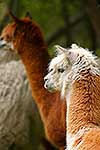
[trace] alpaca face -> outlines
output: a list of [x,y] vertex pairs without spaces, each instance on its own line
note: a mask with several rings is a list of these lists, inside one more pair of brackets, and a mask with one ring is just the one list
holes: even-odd
[[96,74],[94,73],[98,74],[99,71],[97,65],[95,57],[96,59],[96,57],[92,55],[92,53],[86,49],[82,48],[83,47],[79,47],[75,44],[72,44],[71,48],[67,50],[67,49],[62,48],[61,46],[57,46],[57,51],[58,53],[57,57],[53,58],[49,66],[49,70],[47,76],[46,75],[44,79],[45,81],[45,88],[46,88],[50,91],[57,90],[61,91],[61,95],[64,96],[65,96],[68,88],[70,84],[76,80],[81,78],[80,73],[81,72],[85,70],[91,70],[91,73]]
[[61,91],[65,75],[67,74],[70,67],[69,61],[66,56],[66,55],[62,53],[63,54],[60,54],[51,61],[49,66],[48,73],[44,78],[45,82],[45,88],[52,92],[53,91]]
[[8,24],[3,30],[0,37],[0,46],[1,48],[4,47],[10,50],[16,50],[16,40],[15,39],[17,35],[17,27],[15,23],[11,24]]
[[[17,23],[15,22],[11,24],[8,24],[3,30],[0,37],[0,47],[6,47],[11,50],[17,50],[19,46],[20,44],[21,46],[21,39],[20,41],[21,37],[22,37],[26,34],[23,34],[27,32],[26,28],[27,29],[29,29],[29,25],[31,25],[31,21],[30,19],[26,17],[26,18],[19,20],[21,19],[17,20],[20,22]],[[27,36],[26,38],[29,40],[30,40],[30,37]]]
[[[4,31],[1,37],[0,41],[0,45],[1,47],[6,45],[6,46],[10,45],[8,46],[13,50],[17,51],[18,55],[20,53],[22,53],[22,49],[24,53],[23,47],[23,43],[24,44],[24,48],[27,47],[35,47],[37,48],[44,47],[44,43],[45,43],[43,39],[43,37],[40,29],[36,23],[32,21],[29,17],[26,17],[22,19],[19,19],[13,16],[14,23],[9,25],[9,31],[8,29]],[[26,48],[27,52],[30,50]],[[12,29],[12,30],[10,29],[11,27]],[[5,35],[6,32],[6,37]],[[7,38],[4,38],[5,37]]]
[[3,48],[1,47],[8,49],[12,49],[13,51],[12,39],[13,41],[13,36],[14,24],[8,24],[3,30],[0,37],[0,47]]

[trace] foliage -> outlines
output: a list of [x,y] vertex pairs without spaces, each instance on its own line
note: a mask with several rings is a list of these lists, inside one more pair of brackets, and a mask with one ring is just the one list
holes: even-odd
[[[93,38],[94,36],[91,24],[87,14],[83,17],[81,21],[76,23],[76,25],[71,27],[71,20],[73,21],[74,18],[80,15],[81,16],[85,13],[86,13],[85,5],[83,5],[83,2],[78,0],[73,0],[72,2],[69,0],[46,0],[48,1],[42,0],[29,0],[31,1],[25,0],[5,0],[7,1],[2,1],[0,7],[0,12],[2,12],[1,19],[1,21],[4,16],[5,11],[5,5],[11,5],[12,3],[12,7],[10,7],[17,16],[21,17],[25,16],[25,14],[28,10],[32,16],[33,20],[35,20],[41,27],[44,34],[44,36],[47,42],[51,39],[50,38],[52,39],[54,33],[60,30],[60,28],[66,27],[65,28],[65,32],[62,33],[64,34],[59,34],[59,36],[55,36],[54,40],[50,43],[49,42],[50,49],[54,44],[58,44],[58,43],[64,46],[66,46],[66,41],[68,46],[70,43],[68,45],[69,37],[70,35],[72,43],[73,42],[79,43],[79,45],[86,47],[87,47],[93,50],[95,44],[93,42]],[[94,48],[97,49],[98,47],[98,46]],[[65,24],[69,24],[68,26]]]

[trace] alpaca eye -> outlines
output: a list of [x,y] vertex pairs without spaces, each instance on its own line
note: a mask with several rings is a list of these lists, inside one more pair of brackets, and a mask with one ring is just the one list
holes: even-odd
[[65,70],[62,68],[60,68],[59,67],[58,72],[63,73]]
[[50,69],[49,72],[53,71],[53,69]]
[[0,37],[1,42],[4,38],[2,37]]

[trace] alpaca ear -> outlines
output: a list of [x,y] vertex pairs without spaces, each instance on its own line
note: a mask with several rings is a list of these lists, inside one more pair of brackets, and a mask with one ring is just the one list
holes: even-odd
[[70,61],[72,62],[76,61],[76,60],[78,56],[78,52],[79,48],[78,45],[74,44],[72,44],[70,49],[67,51],[67,55]]
[[73,62],[72,63],[76,61],[78,54],[77,54],[73,51],[70,50],[66,53],[67,55],[66,54],[67,58],[71,61],[69,62]]
[[65,53],[66,53],[66,49],[62,47],[59,45],[55,45],[56,51],[58,56],[59,55]]
[[32,19],[32,17],[30,13],[28,12],[26,12],[25,17],[31,19]]
[[8,12],[11,17],[15,23],[20,24],[23,22],[15,16],[13,14],[9,9],[9,12]]
[[71,48],[66,49],[58,45],[55,46],[57,51],[57,53],[58,55],[63,54],[67,55],[66,56],[70,61],[71,62],[75,61],[77,58],[78,54],[77,54],[75,49],[76,49],[80,48],[75,44],[72,44]]

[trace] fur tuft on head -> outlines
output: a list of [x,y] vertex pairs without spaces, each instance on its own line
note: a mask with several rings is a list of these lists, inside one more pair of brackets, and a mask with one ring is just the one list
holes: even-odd
[[72,67],[71,66],[70,77],[72,73],[72,77],[75,81],[76,78],[79,78],[80,74],[80,72],[81,72],[85,70],[90,70],[90,73],[95,74],[99,74],[100,72],[100,70],[98,68],[97,57],[92,54],[92,52],[87,49],[82,48],[75,44],[72,44],[70,49],[64,49],[63,47],[63,52],[61,49],[61,47],[57,47],[59,50],[60,51],[64,53],[69,60]]
[[56,49],[57,55],[63,54],[66,53],[66,49],[60,46],[60,45],[56,45],[54,46]]

